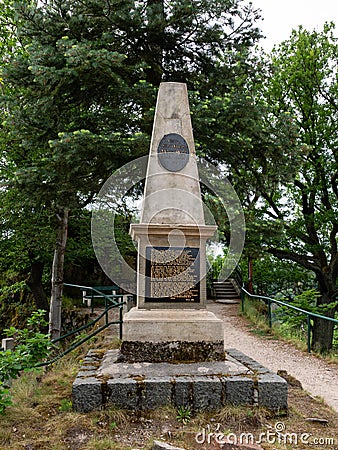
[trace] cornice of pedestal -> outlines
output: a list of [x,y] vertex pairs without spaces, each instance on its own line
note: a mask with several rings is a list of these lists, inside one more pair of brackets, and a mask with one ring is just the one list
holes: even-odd
[[211,225],[179,224],[165,224],[143,223],[130,223],[130,229],[129,233],[134,241],[137,237],[146,236],[162,236],[175,235],[175,230],[179,236],[183,232],[185,236],[201,238],[207,239],[213,237],[217,229],[217,225]]

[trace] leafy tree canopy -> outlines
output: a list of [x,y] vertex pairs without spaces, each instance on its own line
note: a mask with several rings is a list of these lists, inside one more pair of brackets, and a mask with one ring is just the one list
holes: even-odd
[[[337,249],[338,223],[338,203],[337,102],[337,88],[338,49],[333,24],[326,24],[322,32],[313,31],[309,32],[301,27],[293,32],[289,40],[284,42],[272,52],[270,63],[270,76],[262,86],[261,97],[270,110],[270,116],[276,120],[283,117],[295,128],[296,134],[291,146],[283,148],[284,156],[277,164],[272,165],[268,158],[266,162],[269,172],[278,174],[288,172],[290,176],[272,185],[264,172],[264,166],[256,168],[254,164],[248,170],[249,176],[261,181],[256,184],[256,200],[249,216],[248,227],[251,232],[251,243],[279,258],[293,261],[315,274],[320,295],[317,300],[317,305],[331,305],[326,313],[332,317],[335,313],[336,308],[334,303],[337,297],[338,254]],[[332,346],[333,325],[316,320],[314,328],[313,347],[321,351],[326,351]]]

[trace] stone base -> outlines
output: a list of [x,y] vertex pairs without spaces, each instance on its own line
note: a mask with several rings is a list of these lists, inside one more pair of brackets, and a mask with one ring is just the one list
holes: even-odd
[[133,410],[151,410],[161,406],[170,405],[177,407],[183,406],[195,411],[210,411],[220,409],[226,404],[241,405],[260,405],[277,412],[287,410],[287,382],[255,361],[234,349],[228,349],[226,361],[183,364],[157,363],[118,363],[119,357],[119,350],[106,351],[106,355],[99,351],[90,351],[85,360],[83,366],[73,384],[72,396],[74,409],[80,413],[112,406]]
[[181,341],[161,342],[153,343],[155,342],[122,341],[121,352],[118,362],[126,362],[130,363],[141,362],[159,363],[160,362],[182,362],[180,363],[211,361],[220,361],[225,360],[226,356],[224,349],[224,345],[223,341],[213,342],[189,342]]
[[183,342],[223,342],[224,338],[224,324],[222,320],[217,318],[215,314],[205,309],[201,310],[180,309],[150,310],[141,309],[134,307],[128,313],[124,315],[123,332],[123,340],[131,342],[174,342],[178,341]]

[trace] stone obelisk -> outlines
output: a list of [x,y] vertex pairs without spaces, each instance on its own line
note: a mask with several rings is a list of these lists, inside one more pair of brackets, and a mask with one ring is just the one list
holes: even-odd
[[223,322],[206,309],[206,241],[213,236],[217,229],[216,225],[206,225],[200,191],[199,177],[195,151],[186,85],[182,83],[161,83],[159,90],[149,156],[141,218],[140,223],[131,224],[130,229],[131,237],[138,243],[137,292],[137,306],[124,315],[122,353],[127,360],[140,361],[201,360],[224,359]]

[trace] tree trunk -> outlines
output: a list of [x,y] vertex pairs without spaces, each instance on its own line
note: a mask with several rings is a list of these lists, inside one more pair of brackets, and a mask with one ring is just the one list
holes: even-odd
[[146,77],[146,81],[154,86],[158,87],[162,81],[163,69],[163,53],[165,22],[164,0],[147,0],[147,18],[148,22],[147,43],[148,48],[145,54],[145,58],[149,65],[145,70]]
[[[322,354],[328,353],[332,349],[334,329],[334,322],[328,321],[323,319],[315,318],[314,319],[312,338],[312,342],[311,349]],[[324,273],[316,274],[320,290],[321,296],[317,301],[317,306],[323,305],[327,305],[334,302],[335,284],[335,279],[332,279],[331,273],[328,271]],[[334,318],[335,313],[335,308],[323,312],[322,315]]]
[[44,267],[44,263],[40,262],[36,262],[31,260],[30,265],[31,263],[30,275],[26,283],[30,289],[33,295],[37,309],[43,309],[49,312],[49,306],[47,298],[42,285],[42,278]]
[[[334,322],[329,321],[322,319],[314,318],[314,322],[312,338],[312,347],[311,345],[312,350],[320,353],[325,354],[329,352],[332,348],[333,337],[334,329]],[[330,316],[327,312],[325,315]]]
[[51,281],[52,285],[51,290],[51,297],[49,321],[49,332],[52,340],[60,337],[61,331],[61,308],[62,304],[63,282],[64,260],[67,239],[68,223],[68,217],[69,211],[65,209],[59,212],[58,217],[58,224],[56,244],[54,254],[52,269],[52,277]]

